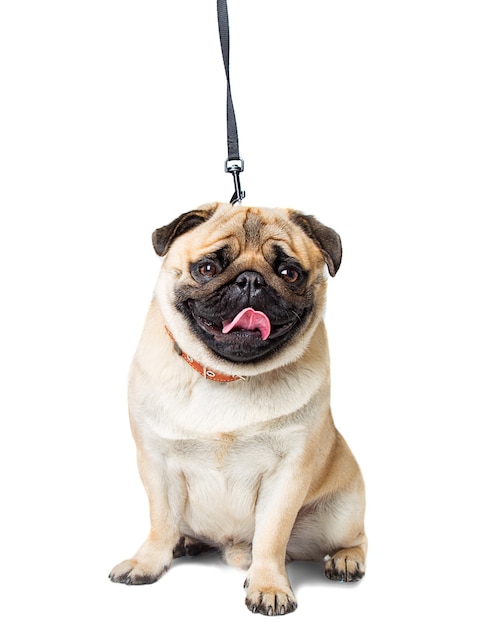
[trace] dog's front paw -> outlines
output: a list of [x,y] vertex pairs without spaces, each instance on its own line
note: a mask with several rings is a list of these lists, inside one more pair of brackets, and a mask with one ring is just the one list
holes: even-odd
[[173,542],[160,540],[150,536],[142,545],[133,558],[124,561],[115,566],[109,575],[110,581],[122,583],[129,585],[137,585],[150,584],[156,581],[167,571],[171,564],[173,557],[174,547],[177,541]]
[[326,557],[325,560],[324,572],[325,576],[331,580],[342,582],[354,582],[359,580],[364,576],[365,572],[363,552],[360,548],[354,548],[350,549],[344,549],[337,552],[331,557]]
[[245,582],[245,587],[247,591],[247,595],[245,601],[247,607],[252,612],[270,616],[283,615],[294,611],[297,607],[297,603],[293,593],[289,584],[267,585],[263,585],[251,584],[249,578]]
[[129,585],[137,585],[150,584],[156,582],[168,568],[167,566],[153,568],[141,563],[135,559],[131,559],[122,562],[115,566],[108,576],[112,582],[123,583]]

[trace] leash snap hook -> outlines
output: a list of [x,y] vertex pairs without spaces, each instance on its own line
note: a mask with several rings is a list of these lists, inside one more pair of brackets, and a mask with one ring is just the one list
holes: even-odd
[[230,159],[226,160],[225,165],[225,172],[230,173],[233,175],[235,191],[230,201],[232,205],[239,203],[243,200],[246,194],[241,188],[240,178],[240,174],[244,169],[244,161],[240,158],[235,159]]

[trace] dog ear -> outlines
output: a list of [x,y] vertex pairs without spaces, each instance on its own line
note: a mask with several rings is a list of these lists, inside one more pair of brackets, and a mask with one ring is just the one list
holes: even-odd
[[184,213],[167,225],[155,230],[152,235],[152,241],[154,249],[159,256],[164,256],[167,252],[173,242],[176,238],[211,218],[217,207],[216,203],[209,205],[205,205],[196,210]]
[[340,266],[342,257],[342,246],[340,236],[332,229],[319,222],[314,216],[293,212],[292,217],[293,221],[317,244],[323,254],[326,263],[331,276],[335,276]]

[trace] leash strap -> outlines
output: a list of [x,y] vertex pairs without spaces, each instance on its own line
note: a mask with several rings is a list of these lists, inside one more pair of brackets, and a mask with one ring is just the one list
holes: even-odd
[[241,188],[240,179],[239,175],[244,169],[244,162],[239,153],[238,135],[236,119],[231,92],[229,64],[229,52],[230,48],[229,27],[227,0],[217,0],[217,11],[219,34],[227,85],[227,139],[228,157],[225,163],[225,172],[233,174],[235,188],[235,192],[230,201],[233,204],[241,202],[245,196],[245,192]]

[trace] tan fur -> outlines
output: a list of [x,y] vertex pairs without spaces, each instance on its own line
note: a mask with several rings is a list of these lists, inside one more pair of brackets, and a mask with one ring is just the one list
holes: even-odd
[[[295,221],[296,212],[209,204],[195,212],[205,221],[178,236],[181,222],[167,233],[158,231],[157,252],[166,255],[131,370],[129,390],[131,428],[137,445],[139,471],[149,499],[151,532],[134,557],[117,565],[109,576],[115,581],[136,584],[156,581],[170,565],[176,547],[178,555],[193,550],[196,543],[221,549],[226,562],[248,569],[246,584],[246,604],[252,611],[273,615],[291,612],[297,605],[287,577],[286,562],[294,559],[325,560],[325,574],[334,580],[356,580],[365,572],[366,540],[364,529],[364,486],[359,468],[346,443],[333,424],[330,407],[329,353],[323,317],[326,294],[326,255],[331,268],[333,262],[310,233]],[[199,340],[174,305],[178,287],[197,288],[189,270],[191,262],[227,244],[234,253],[234,261],[225,271],[224,281],[230,280],[239,272],[250,268],[267,277],[268,283],[288,298],[294,298],[270,266],[274,245],[280,244],[308,270],[309,289],[314,293],[314,311],[298,335],[279,352],[258,363],[235,363],[221,358]],[[177,353],[164,327],[169,327],[181,349],[201,363],[226,374],[247,377],[232,383],[215,383],[200,376]]]

